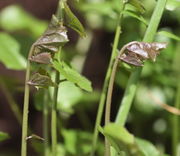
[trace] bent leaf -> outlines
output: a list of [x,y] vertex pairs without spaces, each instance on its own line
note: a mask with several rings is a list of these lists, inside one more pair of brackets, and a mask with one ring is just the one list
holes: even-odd
[[0,33],[0,62],[2,62],[7,68],[15,70],[20,70],[25,69],[26,65],[26,61],[24,57],[20,54],[20,46],[18,42],[16,40],[6,33]]
[[73,13],[70,9],[67,3],[64,3],[65,18],[65,24],[67,24],[67,26],[76,31],[81,37],[85,37],[86,35],[84,28],[80,21],[78,19]]
[[170,32],[166,31],[161,31],[157,33],[160,35],[162,35],[170,38],[175,40],[180,41],[180,37]]
[[5,140],[9,138],[9,135],[8,134],[1,131],[0,132],[0,142]]
[[54,61],[53,63],[53,67],[61,73],[68,81],[72,82],[81,88],[85,90],[90,92],[92,91],[91,82],[83,76],[78,73],[78,72],[71,68],[64,62],[60,62]]

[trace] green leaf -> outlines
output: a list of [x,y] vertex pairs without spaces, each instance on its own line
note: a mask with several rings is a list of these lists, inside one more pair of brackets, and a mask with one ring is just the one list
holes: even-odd
[[157,150],[153,144],[146,140],[138,138],[135,138],[135,142],[136,142],[141,151],[143,151],[144,155],[147,156],[160,156],[160,154],[158,150]]
[[24,57],[20,54],[20,46],[18,42],[16,40],[6,33],[0,33],[0,62],[2,62],[7,68],[15,70],[20,70],[25,69],[26,65],[26,61]]
[[145,9],[141,1],[139,0],[129,0],[128,3],[135,7],[142,15],[145,11]]
[[53,67],[61,73],[68,81],[72,82],[76,85],[85,90],[90,92],[92,91],[91,82],[83,76],[81,76],[78,72],[71,68],[64,62],[60,62],[54,61],[53,63]]
[[9,138],[9,135],[8,134],[1,131],[0,132],[0,142],[5,140]]
[[175,40],[180,41],[180,37],[170,32],[166,31],[161,31],[157,33],[160,35],[162,35],[170,38]]
[[137,19],[143,23],[147,26],[148,25],[147,21],[142,17],[144,16],[139,15],[136,13],[130,10],[126,10],[122,12],[124,14],[132,17]]
[[167,0],[166,7],[166,9],[172,11],[180,7],[180,1],[178,0]]
[[[119,125],[114,123],[110,123],[104,127],[103,133],[107,138],[111,144],[116,150],[119,154],[120,153],[123,151],[129,156],[129,155],[138,156],[146,156],[140,150],[137,145],[136,145],[134,136],[128,132],[125,128]],[[102,132],[102,129],[101,130]]]
[[65,24],[67,24],[67,26],[74,30],[82,37],[86,36],[86,34],[83,26],[76,16],[74,14],[70,9],[67,3],[65,1],[64,3],[65,19]]
[[40,36],[43,33],[47,26],[47,23],[38,19],[37,19],[25,11],[24,9],[17,5],[12,5],[3,9],[0,13],[0,27],[8,31],[25,30],[36,37]]

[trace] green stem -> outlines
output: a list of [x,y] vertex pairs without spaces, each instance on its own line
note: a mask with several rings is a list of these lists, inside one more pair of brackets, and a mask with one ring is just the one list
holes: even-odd
[[[138,68],[134,71],[133,71],[128,81],[128,84],[126,88],[125,93],[122,99],[122,101],[119,108],[118,113],[116,117],[116,123],[120,124],[120,125],[124,126],[125,123],[131,106],[136,90],[138,81],[140,77],[142,69],[143,68]],[[164,10],[166,4],[166,0],[158,0],[157,4],[152,16],[148,27],[145,34],[143,41],[146,42],[152,42],[156,33],[158,26]]]
[[[173,115],[173,120],[172,124],[173,122],[172,128],[173,132],[172,130],[172,142],[173,156],[178,156],[178,146],[180,137],[179,132],[179,116],[175,115]],[[176,95],[175,108],[180,109],[180,75],[179,77],[179,81]]]
[[[116,31],[114,41],[113,47],[112,51],[109,65],[106,73],[106,77],[105,78],[103,87],[100,99],[98,110],[96,120],[93,136],[92,148],[91,152],[91,156],[95,156],[94,155],[96,148],[98,137],[99,133],[98,128],[101,123],[103,111],[105,103],[107,90],[108,86],[109,79],[112,71],[113,62],[117,54],[116,55],[116,51],[118,44],[121,32],[121,27],[122,26],[118,25],[116,29]],[[119,20],[119,24],[120,23],[121,17]]]
[[[178,154],[178,145],[180,142],[180,133],[179,135],[180,129],[180,123],[179,125],[180,120],[179,116],[175,115],[173,115],[172,120],[172,156],[178,156],[179,152]],[[177,73],[177,81],[178,79],[177,85],[178,83],[177,88],[176,96],[175,105],[174,103],[175,108],[180,109],[180,70],[179,68],[180,64],[179,59],[180,61],[180,56],[179,49],[180,51],[180,46],[178,43],[177,47],[176,52],[174,57],[173,66],[174,71]]]
[[49,143],[48,130],[48,122],[49,124],[48,119],[48,100],[49,102],[48,98],[48,94],[46,91],[44,95],[44,100],[43,105],[44,103],[43,110],[43,136],[45,141],[44,142],[44,156],[48,156]]
[[[115,60],[113,66],[111,75],[108,88],[107,97],[106,103],[105,114],[105,125],[106,125],[110,122],[111,106],[112,96],[114,83],[117,70],[118,63],[120,62],[120,58],[119,60],[120,57],[128,46],[132,44],[136,43],[136,41],[132,41],[134,42],[131,42],[123,46]],[[106,156],[110,156],[111,155],[110,152],[110,145],[107,140],[106,138],[105,143],[105,154]]]
[[[106,74],[105,78],[101,95],[98,109],[95,125],[93,136],[92,148],[91,153],[91,154],[89,155],[94,156],[96,148],[98,137],[99,133],[98,128],[100,126],[102,118],[103,111],[105,103],[107,90],[108,86],[108,84],[112,70],[113,63],[115,58],[116,58],[117,53],[116,52],[118,45],[119,40],[121,32],[121,22],[123,15],[124,14],[120,13],[117,21],[117,25],[115,34],[115,38],[114,39],[112,51],[110,60]],[[121,3],[123,4],[122,9],[123,11],[125,7],[125,3]]]
[[[29,107],[29,86],[27,82],[29,81],[30,75],[30,62],[28,59],[27,61],[26,73],[25,84],[24,100],[23,116],[22,127],[22,133],[21,148],[21,156],[26,156],[27,154],[27,141],[26,141],[28,129],[28,117],[29,109],[28,111]],[[31,47],[28,57],[28,58],[32,55],[34,48],[34,43]]]
[[[56,113],[57,109],[57,99],[58,91],[58,87],[57,85],[54,89],[53,99],[53,103],[51,113],[51,132],[52,148],[52,155],[55,156],[57,155],[57,111]],[[56,71],[55,82],[56,83],[58,84],[59,83],[59,79],[60,75],[58,71]]]

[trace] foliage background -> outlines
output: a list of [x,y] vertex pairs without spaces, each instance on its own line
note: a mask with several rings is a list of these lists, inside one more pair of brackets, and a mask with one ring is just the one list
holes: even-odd
[[[84,155],[89,152],[90,148],[93,129],[97,108],[98,101],[110,55],[116,23],[113,13],[109,6],[110,1],[105,1],[96,0],[92,1],[80,0],[80,2],[70,1],[71,6],[78,17],[85,26],[88,36],[84,39],[78,38],[77,34],[70,30],[68,34],[71,42],[65,48],[63,52],[63,58],[84,75],[92,81],[94,92],[90,94],[83,92],[70,83],[61,87],[62,93],[59,100],[59,113],[64,129],[60,132],[59,140],[63,140],[64,144],[60,144],[60,152],[64,152],[62,146],[69,155]],[[57,6],[57,0],[43,0],[43,6],[41,1],[6,0],[0,2],[0,30],[0,89],[0,131],[7,132],[11,138],[0,143],[0,155],[14,156],[19,155],[20,149],[21,128],[17,120],[18,116],[13,113],[11,105],[14,101],[17,105],[22,111],[24,76],[24,70],[28,51],[32,43],[40,36],[47,26],[48,20],[50,20],[51,16],[55,11]],[[144,68],[133,105],[126,126],[130,132],[139,137],[147,139],[154,143],[160,150],[171,154],[172,126],[172,114],[166,111],[153,100],[152,96],[157,98],[162,102],[173,106],[175,102],[177,87],[179,83],[179,75],[180,57],[178,52],[180,49],[179,43],[175,40],[169,38],[162,35],[157,35],[155,40],[158,41],[168,42],[168,48],[161,53],[157,60],[157,63],[147,62]],[[126,15],[125,14],[123,22],[121,38],[119,44],[119,48],[126,43],[135,40],[141,40],[145,31],[145,25],[136,19]],[[31,127],[36,135],[42,136],[42,98],[41,93],[32,88],[31,94],[29,119]],[[159,30],[167,30],[179,36],[180,18],[178,18],[180,11],[178,3],[168,2],[167,8],[160,23]],[[121,69],[117,76],[113,97],[112,120],[115,118],[131,69],[124,65]],[[155,5],[155,1],[144,0],[142,2],[146,9],[143,16],[148,22]],[[30,155],[38,155],[36,150],[30,146],[29,149]],[[38,141],[29,141],[34,143],[37,148],[42,144]],[[103,144],[99,143],[100,148],[99,153],[102,153]],[[101,5],[89,5],[93,2],[97,2]],[[77,146],[77,139],[83,146]]]

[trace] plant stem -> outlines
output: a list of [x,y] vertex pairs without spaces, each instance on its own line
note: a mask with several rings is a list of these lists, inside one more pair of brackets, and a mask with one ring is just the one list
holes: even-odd
[[[123,46],[115,60],[113,66],[111,75],[108,88],[107,97],[106,103],[105,114],[105,125],[107,125],[110,121],[111,106],[112,96],[114,83],[117,69],[118,64],[120,61],[119,57],[120,59],[120,57],[123,53],[127,47],[128,46],[132,44],[136,43],[136,41],[132,41],[134,42],[131,42]],[[110,146],[106,138],[105,143],[105,147],[106,145],[105,151],[105,155],[108,156],[110,155]]]
[[[180,135],[179,134],[179,116],[175,115],[173,115],[173,120],[172,124],[173,122],[172,128],[173,132],[172,130],[172,142],[173,156],[178,156],[178,147]],[[175,107],[176,108],[180,109],[180,75],[179,77],[179,82],[178,84],[176,96]]]
[[[98,109],[95,125],[93,136],[92,148],[91,153],[91,154],[89,155],[94,156],[96,148],[98,137],[99,134],[98,127],[101,123],[103,111],[105,103],[107,90],[108,86],[108,84],[112,70],[113,63],[115,58],[116,58],[117,53],[116,52],[118,45],[119,40],[121,32],[121,22],[123,15],[124,14],[120,13],[117,21],[117,25],[115,34],[115,38],[114,39],[112,51],[110,60],[106,74],[105,78],[101,95],[99,104]],[[122,12],[123,11],[125,7],[125,3],[121,3],[123,4],[122,8]]]
[[[120,125],[124,126],[126,120],[132,103],[136,90],[138,81],[140,77],[142,69],[143,68],[138,68],[134,71],[133,71],[128,81],[128,84],[126,88],[125,93],[122,99],[119,110],[118,111],[116,118],[116,123],[120,124]],[[147,29],[143,40],[145,42],[152,42],[156,33],[158,26],[164,10],[166,4],[166,0],[158,0],[156,7],[154,11]]]
[[[55,156],[56,156],[57,152],[57,111],[56,113],[57,109],[57,99],[58,91],[58,87],[57,85],[54,89],[53,100],[53,102],[51,114],[51,132],[52,148],[52,155]],[[59,79],[60,75],[58,71],[56,71],[55,82],[56,83],[58,84],[59,83]]]
[[49,102],[48,97],[48,93],[47,92],[43,92],[45,93],[44,96],[44,100],[43,105],[44,103],[43,108],[43,136],[45,141],[44,142],[44,156],[48,156],[49,141],[48,132],[48,122],[49,124],[48,119],[48,100]]
[[[28,59],[27,61],[26,73],[25,84],[24,100],[23,116],[22,127],[22,133],[21,148],[21,156],[26,156],[27,154],[27,141],[26,141],[28,129],[28,117],[29,109],[28,111],[29,107],[29,86],[27,82],[29,81],[30,75],[30,62]],[[31,47],[30,51],[29,52],[28,58],[32,55],[34,48],[34,43]]]
[[[178,149],[178,145],[180,141],[179,138],[180,140],[180,133],[179,135],[180,129],[180,123],[179,125],[180,120],[179,116],[175,115],[173,115],[172,120],[172,156],[178,156],[179,153]],[[180,109],[180,70],[179,68],[180,64],[179,59],[180,61],[180,56],[179,49],[180,51],[180,46],[178,43],[177,47],[173,63],[173,67],[176,74],[177,72],[177,81],[178,79],[177,84],[178,84],[177,87],[176,96],[175,105],[174,103],[175,108]]]

